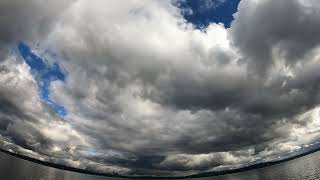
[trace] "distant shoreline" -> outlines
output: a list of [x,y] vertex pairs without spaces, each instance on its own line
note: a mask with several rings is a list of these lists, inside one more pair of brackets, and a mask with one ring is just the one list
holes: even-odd
[[313,149],[307,152],[302,153],[298,155],[284,159],[275,161],[262,163],[251,165],[244,167],[230,170],[214,171],[201,173],[185,176],[178,176],[174,177],[170,176],[129,176],[122,175],[109,173],[102,173],[81,169],[75,168],[63,165],[61,165],[44,161],[39,160],[26,156],[15,153],[2,149],[0,149],[0,152],[31,162],[58,169],[63,170],[84,174],[97,176],[108,177],[120,178],[129,179],[185,179],[200,178],[220,176],[225,175],[232,174],[249,171],[253,170],[267,167],[286,162],[303,157],[316,152],[320,150],[320,148],[316,148],[318,149]]

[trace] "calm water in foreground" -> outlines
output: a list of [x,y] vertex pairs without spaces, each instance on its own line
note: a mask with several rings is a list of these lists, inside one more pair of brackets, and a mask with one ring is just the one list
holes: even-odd
[[[197,180],[255,180],[315,180],[320,179],[320,151],[315,153],[292,161],[261,169],[240,173],[223,176],[206,178],[194,179]],[[85,175],[77,173],[60,170],[33,163],[13,157],[9,155],[4,154],[0,152],[0,180],[114,180],[121,180],[118,178],[108,178]]]

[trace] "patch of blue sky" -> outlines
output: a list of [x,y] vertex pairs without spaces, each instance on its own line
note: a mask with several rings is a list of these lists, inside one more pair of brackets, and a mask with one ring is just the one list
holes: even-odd
[[185,19],[189,22],[195,25],[197,28],[202,29],[206,27],[211,23],[223,23],[226,28],[229,28],[231,24],[234,19],[233,14],[237,12],[237,9],[240,2],[240,0],[180,0],[178,4],[178,7],[182,9],[184,13],[183,14]]
[[30,68],[30,70],[36,81],[38,86],[39,94],[40,97],[42,101],[49,105],[53,110],[55,112],[62,118],[66,116],[67,115],[67,111],[64,106],[55,101],[50,98],[50,88],[51,82],[60,80],[61,81],[65,81],[65,77],[66,77],[65,73],[62,70],[57,62],[51,63],[50,63],[46,60],[36,55],[28,45],[22,42],[20,42],[17,46],[17,50],[19,54],[25,62]]

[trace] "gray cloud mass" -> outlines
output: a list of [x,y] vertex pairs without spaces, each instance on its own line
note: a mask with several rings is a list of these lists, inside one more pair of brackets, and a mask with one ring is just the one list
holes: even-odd
[[[96,171],[113,172],[129,175],[154,175],[175,176],[245,166],[257,162],[275,160],[279,155],[283,158],[299,152],[306,145],[318,143],[319,137],[320,72],[319,39],[316,33],[320,30],[319,17],[320,3],[315,0],[242,0],[230,28],[226,30],[222,24],[211,23],[207,28],[200,30],[184,20],[181,9],[175,6],[177,1],[167,0],[138,1],[130,0],[105,1],[101,0],[55,1],[49,2],[32,0],[27,2],[16,0],[0,0],[0,58],[0,144],[2,148],[9,149],[29,156],[48,161]],[[39,98],[37,84],[27,65],[12,50],[18,41],[25,41],[33,46],[37,44],[58,54],[58,62],[68,73],[65,82],[55,81],[51,84],[50,89],[52,98],[64,105],[69,114],[63,119]]]

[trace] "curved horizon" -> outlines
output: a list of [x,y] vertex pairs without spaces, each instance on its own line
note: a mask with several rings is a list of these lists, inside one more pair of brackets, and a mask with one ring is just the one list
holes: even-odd
[[9,151],[8,150],[0,149],[0,152],[4,153],[11,156],[34,163],[58,169],[63,170],[84,174],[105,177],[114,177],[128,179],[151,179],[149,178],[158,179],[190,179],[199,178],[212,177],[221,176],[238,173],[245,172],[257,169],[259,169],[283,163],[297,159],[320,151],[320,148],[315,148],[308,151],[297,154],[290,157],[285,158],[267,162],[254,163],[250,165],[237,168],[233,169],[227,169],[218,171],[214,171],[202,172],[194,174],[183,176],[158,176],[136,175],[123,175],[115,173],[109,173],[94,171],[86,170],[60,164],[38,160],[18,153]]

